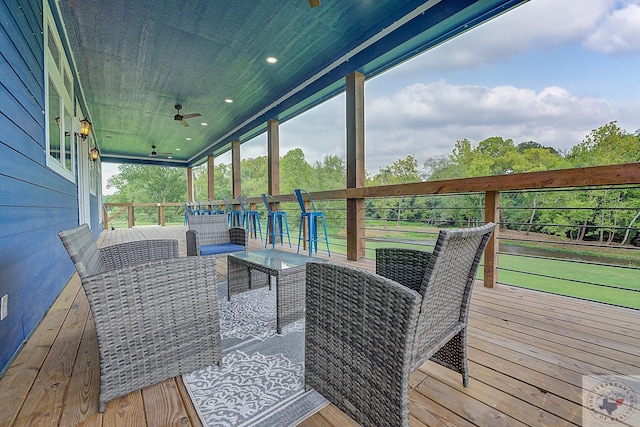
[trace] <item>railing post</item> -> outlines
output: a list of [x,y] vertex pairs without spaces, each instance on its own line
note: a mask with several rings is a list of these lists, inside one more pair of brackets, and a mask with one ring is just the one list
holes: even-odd
[[103,207],[103,230],[108,230],[109,228],[109,224],[107,207],[104,204]]
[[487,191],[485,194],[485,222],[492,222],[496,224],[493,234],[489,240],[485,249],[484,256],[484,286],[486,287],[493,288],[498,280],[497,263],[498,265],[498,251],[497,236],[499,232],[499,216],[500,194],[498,191]]
[[158,225],[165,226],[165,206],[161,203],[157,203],[158,211]]
[[129,205],[128,208],[128,228],[132,228],[135,224],[135,220],[134,207],[133,205]]
[[[353,72],[345,77],[346,111],[346,189],[356,189],[365,187],[366,177],[364,161],[365,157],[364,118],[364,74],[357,72]],[[351,198],[347,197],[347,218],[346,222],[347,230],[347,259],[352,260],[359,260],[365,256],[365,221],[364,216],[365,198]]]

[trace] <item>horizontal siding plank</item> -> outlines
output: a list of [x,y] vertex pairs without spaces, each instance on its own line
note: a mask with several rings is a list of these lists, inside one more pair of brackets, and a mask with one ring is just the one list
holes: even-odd
[[3,0],[2,4],[13,18],[13,23],[22,30],[23,37],[26,39],[36,38],[29,43],[39,47],[33,49],[34,52],[43,49],[43,40],[38,40],[37,35],[41,35],[43,22],[43,6],[41,1],[33,0],[14,0],[7,4],[7,0]]
[[[2,105],[2,114],[10,120],[13,124],[13,126],[17,126],[30,136],[34,141],[44,141],[44,132],[43,125],[44,121],[39,122],[19,103],[11,92],[2,84],[0,84],[0,105]],[[20,94],[15,95],[19,96]]]
[[[18,4],[18,8],[21,12],[22,18],[18,18],[16,18],[16,22],[20,23],[22,19],[28,22],[28,27],[30,31],[25,31],[24,34],[30,34],[34,35],[42,33],[43,19],[43,6],[41,1],[33,0],[16,0]],[[36,38],[35,42],[40,46],[40,50],[42,50],[44,41],[42,37]]]
[[[19,74],[32,74],[37,78],[44,75],[44,62],[43,47],[44,37],[41,29],[37,31],[21,31],[30,27],[26,14],[33,15],[33,9],[17,9],[26,13],[13,14],[11,9],[4,1],[0,3],[0,30],[6,34],[5,40],[12,42],[3,47],[2,51],[6,52],[13,50],[22,57],[22,62],[28,67],[25,69],[21,69]],[[32,21],[37,17],[30,17]],[[40,15],[38,20],[43,20]]]
[[[21,106],[36,122],[40,123],[40,127],[43,127],[44,94],[44,90],[41,85],[41,82],[37,81],[31,74],[23,75],[20,69],[10,62],[12,58],[4,51],[0,56],[0,75],[3,75],[2,84],[8,92],[15,98],[15,102]],[[12,117],[11,115],[5,112],[7,116]],[[33,78],[29,79],[30,75]]]
[[[52,206],[71,209],[75,200],[76,205],[75,209],[77,212],[77,194],[74,194],[75,190],[74,184],[65,180],[51,171],[48,175],[50,180],[49,185],[54,181],[58,181],[60,185],[57,190],[54,188],[48,188],[40,185],[36,185],[3,175],[0,175],[0,186],[3,190],[0,194],[0,205],[25,207],[28,206],[44,208]],[[68,190],[74,189],[73,193]]]
[[0,111],[0,149],[3,155],[6,155],[13,151],[32,161],[34,165],[45,165],[45,145],[44,132],[39,140],[34,139],[13,123]]

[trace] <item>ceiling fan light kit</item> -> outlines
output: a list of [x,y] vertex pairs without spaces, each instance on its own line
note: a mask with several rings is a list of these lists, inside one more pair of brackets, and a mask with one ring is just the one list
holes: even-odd
[[177,111],[177,115],[174,115],[174,120],[180,122],[181,126],[187,127],[189,126],[186,120],[192,118],[199,117],[202,115],[199,113],[184,114],[184,115],[180,114],[182,107],[180,104],[176,104],[174,107]]
[[151,146],[152,149],[151,154],[150,152],[149,157],[155,157],[159,155],[171,156],[174,154],[171,152],[157,152],[156,149],[157,147],[154,145]]

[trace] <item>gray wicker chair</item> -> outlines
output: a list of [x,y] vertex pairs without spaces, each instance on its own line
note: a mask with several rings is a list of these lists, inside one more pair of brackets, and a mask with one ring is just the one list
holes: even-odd
[[75,266],[88,299],[96,328],[100,361],[100,384],[99,411],[103,412],[106,402],[131,392],[188,372],[222,361],[218,299],[215,283],[215,257],[178,257],[178,242],[174,240],[149,240],[124,243],[99,249],[87,224],[58,233]]
[[408,375],[429,359],[462,374],[464,387],[468,385],[466,337],[470,298],[480,258],[495,226],[490,223],[480,227],[440,231],[433,253],[404,249],[377,249],[376,254],[376,274],[331,264],[307,263],[306,307],[305,386],[316,390],[362,425],[367,426],[408,426],[409,415],[408,394]]
[[188,215],[188,230],[186,234],[187,255],[191,256],[227,254],[233,252],[244,251],[248,246],[248,233],[243,227],[233,227],[229,228],[227,216],[219,214],[211,215]]

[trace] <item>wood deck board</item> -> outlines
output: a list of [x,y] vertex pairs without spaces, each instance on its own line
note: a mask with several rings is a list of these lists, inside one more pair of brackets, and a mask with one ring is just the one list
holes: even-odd
[[[612,373],[637,374],[640,366],[640,324],[638,311],[502,285],[489,289],[479,285],[475,287],[471,307],[468,344],[470,375],[469,388],[462,387],[460,376],[429,361],[410,376],[410,426],[581,425],[582,375]],[[78,277],[74,275],[0,382],[0,406],[8,409],[0,412],[0,425],[7,426],[30,424],[106,426],[202,425],[180,378],[172,379],[108,403],[104,414],[97,413],[97,397],[99,382],[98,357],[95,330]],[[181,255],[185,255],[185,227],[137,227],[132,229],[103,231],[97,242],[104,246],[140,239],[178,238]],[[352,422],[337,407],[330,405],[303,422],[303,426],[344,426]],[[356,263],[334,254],[331,261],[373,270],[375,266],[371,259]],[[218,281],[226,278],[226,256],[217,261]],[[250,241],[251,249],[263,249],[264,242]]]

